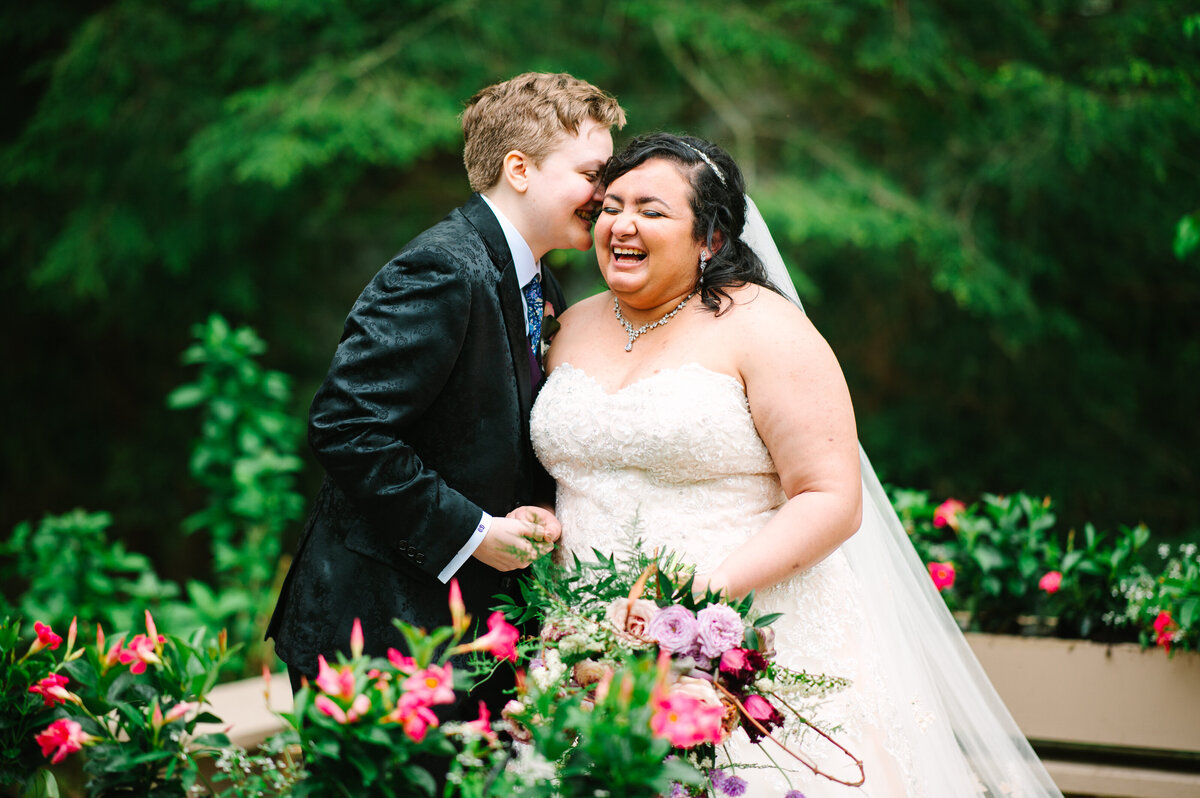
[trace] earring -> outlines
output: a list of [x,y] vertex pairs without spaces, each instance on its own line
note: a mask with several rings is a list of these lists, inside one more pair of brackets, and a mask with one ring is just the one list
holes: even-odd
[[705,269],[707,263],[710,257],[707,252],[701,251],[699,258],[699,269],[702,276]]

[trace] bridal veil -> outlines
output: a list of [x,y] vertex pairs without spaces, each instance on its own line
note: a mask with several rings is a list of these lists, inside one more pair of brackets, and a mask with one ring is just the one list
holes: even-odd
[[[995,691],[930,578],[860,444],[860,458],[863,492],[863,519],[860,530],[841,546],[864,592],[860,599],[881,661],[887,664],[896,703],[911,706],[907,736],[913,743],[913,766],[921,773],[934,774],[939,796],[1037,797],[1061,794]],[[771,282],[797,306],[803,308],[781,255],[757,207],[747,195],[747,222],[741,239],[762,259]],[[941,718],[944,723],[922,724],[921,717]]]

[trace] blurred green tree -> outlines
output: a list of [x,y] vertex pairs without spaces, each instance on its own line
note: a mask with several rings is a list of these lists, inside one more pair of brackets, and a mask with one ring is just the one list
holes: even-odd
[[[1196,526],[1197,432],[1188,389],[1200,365],[1200,272],[1195,251],[1172,252],[1181,218],[1195,212],[1200,178],[1200,25],[1184,0],[944,2],[779,0],[740,4],[712,0],[517,2],[194,0],[172,4],[118,0],[84,5],[55,2],[0,11],[6,85],[15,101],[0,131],[0,244],[9,391],[16,421],[0,446],[5,478],[0,526],[78,504],[110,507],[133,529],[185,515],[203,500],[186,488],[187,422],[160,409],[190,322],[215,310],[256,327],[273,346],[272,367],[297,375],[297,395],[305,399],[320,380],[346,310],[369,275],[412,235],[466,198],[456,115],[466,99],[487,83],[530,69],[570,71],[613,91],[631,114],[627,134],[662,128],[694,132],[726,145],[746,168],[755,195],[795,272],[809,311],[838,351],[857,401],[861,438],[888,479],[945,493],[1025,490],[1054,494],[1064,521],[1146,521],[1163,534]],[[555,255],[576,296],[599,287],[588,255]]]

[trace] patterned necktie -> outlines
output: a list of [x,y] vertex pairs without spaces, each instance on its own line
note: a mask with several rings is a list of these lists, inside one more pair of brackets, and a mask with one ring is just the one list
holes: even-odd
[[532,347],[536,350],[540,337],[544,308],[543,297],[540,274],[535,274],[533,278],[524,286],[523,291],[527,306],[527,334]]

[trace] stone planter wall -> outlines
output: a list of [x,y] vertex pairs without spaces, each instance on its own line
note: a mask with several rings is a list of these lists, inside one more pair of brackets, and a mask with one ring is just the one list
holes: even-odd
[[1127,798],[1195,798],[1200,795],[1200,654],[1179,652],[1170,658],[1162,649],[1142,650],[1135,644],[1110,645],[1047,638],[968,634],[968,641],[1020,728],[1034,744],[1069,752],[1046,762],[1053,778],[1066,793]]

